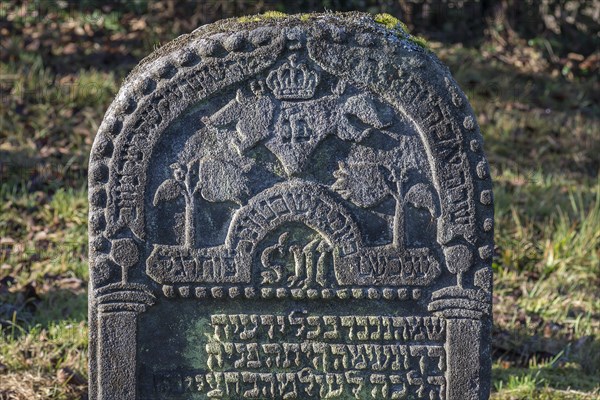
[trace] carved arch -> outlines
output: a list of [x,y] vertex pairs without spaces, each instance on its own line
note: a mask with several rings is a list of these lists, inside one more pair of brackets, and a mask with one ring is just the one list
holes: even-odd
[[[92,236],[102,236],[108,239],[124,235],[129,231],[140,240],[144,240],[144,192],[146,188],[146,174],[152,149],[168,125],[193,103],[204,99],[234,83],[243,81],[269,68],[281,57],[288,39],[286,30],[273,29],[271,41],[247,49],[200,56],[190,56],[214,42],[205,38],[188,38],[188,45],[179,50],[143,64],[137,72],[138,77],[135,82],[126,82],[106,115],[94,144],[91,157],[90,182],[92,205],[90,212],[90,229]],[[442,198],[457,198],[454,203],[444,202],[438,228],[438,242],[447,243],[459,236],[472,244],[476,217],[475,184],[471,179],[470,170],[475,170],[475,164],[466,153],[466,147],[480,148],[480,137],[477,133],[471,110],[466,106],[466,100],[443,70],[436,76],[422,68],[430,56],[420,51],[398,49],[392,54],[389,49],[395,43],[384,43],[369,50],[372,60],[387,59],[385,63],[366,63],[349,38],[345,43],[328,43],[327,47],[319,45],[320,40],[307,42],[308,53],[321,67],[358,85],[371,82],[366,88],[381,96],[415,123],[429,157],[435,185]],[[413,76],[405,80],[396,78],[410,70]],[[250,43],[256,31],[246,31],[246,37]],[[477,135],[468,143],[466,139],[471,129]],[[431,103],[431,107],[416,107],[426,99]],[[346,58],[334,57],[338,51],[346,54]],[[481,193],[483,205],[487,201],[487,194]],[[451,110],[452,105],[462,111]],[[328,53],[325,48],[334,49]]]
[[330,196],[325,188],[317,184],[304,182],[297,180],[278,184],[256,195],[248,204],[237,211],[232,220],[225,244],[227,248],[235,249],[243,242],[251,243],[251,248],[264,239],[267,234],[286,222],[300,222],[318,232],[333,245],[340,249],[342,256],[351,255],[363,245],[358,227],[351,214]]

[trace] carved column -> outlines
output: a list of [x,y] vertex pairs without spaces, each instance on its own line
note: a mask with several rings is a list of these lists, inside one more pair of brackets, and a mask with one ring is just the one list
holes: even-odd
[[481,344],[482,331],[483,327],[482,318],[490,313],[490,303],[486,299],[488,294],[482,290],[466,289],[457,286],[443,289],[433,293],[432,300],[428,308],[436,315],[446,319],[446,341],[445,345],[446,355],[446,400],[477,400],[481,398],[481,392],[486,389],[481,387],[481,378],[482,368],[489,364],[483,360]]
[[475,400],[479,399],[480,383],[480,351],[481,321],[467,318],[448,318],[446,323],[447,335],[446,345],[447,367],[446,380],[447,378],[447,400]]
[[155,297],[142,285],[130,283],[118,283],[98,289],[96,294],[98,311],[96,321],[98,331],[95,341],[89,345],[94,347],[91,351],[95,352],[97,361],[97,371],[96,388],[90,388],[90,400],[136,400],[136,386],[137,316],[146,310],[148,306],[154,304]]

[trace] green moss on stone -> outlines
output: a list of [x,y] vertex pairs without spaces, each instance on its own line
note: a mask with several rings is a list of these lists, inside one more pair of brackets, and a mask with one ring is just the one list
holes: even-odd
[[425,49],[429,49],[429,44],[426,39],[420,36],[415,36],[411,35],[409,40],[415,44]]
[[286,18],[289,16],[283,12],[275,11],[267,11],[267,12],[260,14],[240,17],[236,20],[241,23],[256,22],[265,21],[263,20],[273,19]]
[[278,11],[268,11],[262,14],[262,15],[265,19],[269,18],[273,19],[274,18],[284,18],[288,17],[288,14]]
[[380,13],[373,16],[374,21],[384,26],[389,29],[397,29],[399,28],[408,33],[407,26],[401,21],[397,18],[389,14],[385,13]]
[[424,49],[429,49],[429,46],[427,42],[423,37],[411,35],[406,25],[401,21],[395,17],[389,14],[385,13],[381,13],[373,16],[373,20],[377,23],[383,26],[392,32],[401,39],[406,40]]
[[258,22],[260,22],[261,21],[261,17],[257,15],[253,15],[249,16],[243,16],[238,18],[237,21],[241,23]]

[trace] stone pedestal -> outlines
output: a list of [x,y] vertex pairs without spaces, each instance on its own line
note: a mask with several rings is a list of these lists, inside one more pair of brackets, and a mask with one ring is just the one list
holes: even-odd
[[90,336],[90,355],[94,354],[97,361],[98,376],[91,377],[97,383],[96,387],[90,387],[90,396],[99,400],[136,400],[136,380],[137,318],[146,308],[154,303],[154,297],[144,286],[130,283],[119,283],[102,288],[97,291],[97,311],[95,321],[96,334]]
[[457,286],[443,289],[433,293],[429,309],[436,315],[446,318],[446,342],[445,346],[447,361],[446,377],[447,391],[447,400],[474,400],[489,397],[487,385],[480,385],[484,376],[489,376],[488,363],[483,358],[483,354],[489,353],[482,348],[483,325],[482,318],[491,311],[487,293],[483,290],[465,289]]
[[446,353],[447,359],[447,400],[475,400],[480,398],[479,394],[480,390],[480,351],[481,321],[470,319],[450,318],[446,321],[447,337]]

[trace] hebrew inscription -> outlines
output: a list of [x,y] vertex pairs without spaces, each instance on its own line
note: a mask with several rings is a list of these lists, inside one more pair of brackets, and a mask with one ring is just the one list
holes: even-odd
[[[206,345],[208,371],[197,371],[184,373],[164,371],[156,373],[153,377],[156,391],[167,394],[204,393],[209,397],[236,396],[243,398],[341,398],[345,393],[359,399],[370,396],[374,398],[404,398],[413,391],[427,398],[443,398],[445,379],[444,320],[436,318],[389,318],[377,316],[342,316],[226,315],[211,315],[212,325],[215,329],[214,340]],[[259,340],[263,335],[269,339],[279,338],[280,342],[266,343]],[[295,372],[267,372],[270,370],[290,370]],[[355,341],[363,342],[358,344],[349,344]]]
[[159,50],[140,63],[124,84],[100,127],[90,158],[90,398],[100,400],[125,399],[161,400],[166,399],[484,399],[489,397],[493,215],[491,184],[479,131],[468,102],[447,71],[431,52],[416,45],[401,26],[385,27],[369,14],[349,13],[223,21],[200,28]]

